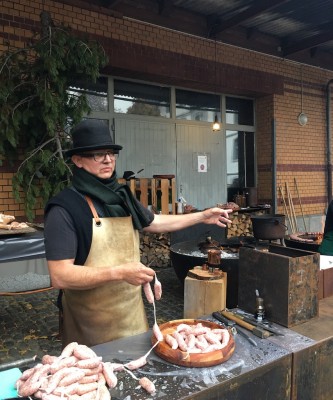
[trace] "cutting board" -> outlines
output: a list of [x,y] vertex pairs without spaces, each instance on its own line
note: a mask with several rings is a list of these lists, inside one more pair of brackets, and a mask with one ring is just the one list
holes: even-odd
[[[220,364],[228,360],[232,355],[235,349],[235,343],[231,334],[229,342],[223,349],[206,353],[190,353],[184,352],[178,349],[173,349],[166,343],[164,341],[159,343],[154,349],[155,353],[160,357],[173,364],[188,367],[208,367]],[[159,325],[159,327],[163,335],[170,334],[175,331],[177,326],[182,323],[190,325],[195,325],[199,323],[212,329],[221,329],[221,325],[215,323],[210,321],[193,319],[183,319],[179,320],[175,320]],[[154,345],[157,340],[153,334],[152,337],[152,344]]]
[[17,392],[15,386],[16,381],[21,377],[22,373],[18,368],[13,368],[8,370],[2,371],[0,373],[0,400],[4,399],[17,397]]

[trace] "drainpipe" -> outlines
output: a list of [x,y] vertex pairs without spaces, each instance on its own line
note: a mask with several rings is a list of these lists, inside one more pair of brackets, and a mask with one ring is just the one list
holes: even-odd
[[276,121],[274,117],[272,120],[272,210],[275,215],[277,212],[277,190],[276,185],[277,179],[277,175],[276,168],[277,170],[276,163]]
[[326,119],[327,133],[326,137],[327,145],[327,199],[329,205],[332,199],[332,178],[331,155],[331,102],[331,95],[330,86],[333,82],[333,79],[332,79],[328,81],[326,88],[327,99],[326,102]]

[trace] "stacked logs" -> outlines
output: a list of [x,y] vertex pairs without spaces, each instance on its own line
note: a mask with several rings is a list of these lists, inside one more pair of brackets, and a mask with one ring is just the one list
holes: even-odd
[[[246,213],[242,213],[234,212],[228,217],[232,220],[232,224],[228,224],[227,236],[228,238],[242,236],[253,236],[253,230],[252,226],[251,217],[252,214]],[[266,213],[260,211],[255,213],[255,215],[262,215]]]
[[143,232],[140,235],[140,245],[141,261],[144,265],[148,265],[159,268],[168,267],[170,264],[170,256],[169,252],[170,248],[170,238],[169,234],[165,233],[158,234],[154,234]]

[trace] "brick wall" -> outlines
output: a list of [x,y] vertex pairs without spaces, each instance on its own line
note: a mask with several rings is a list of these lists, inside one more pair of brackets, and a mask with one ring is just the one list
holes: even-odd
[[[217,91],[223,93],[254,96],[257,100],[256,107],[258,177],[258,199],[262,202],[272,202],[272,121],[275,121],[276,137],[277,189],[287,183],[297,207],[298,200],[294,182],[296,178],[305,214],[323,214],[326,206],[326,149],[325,88],[328,81],[332,76],[332,72],[318,68],[300,65],[281,59],[219,43],[216,44],[217,66],[217,80],[212,72],[215,68],[215,45],[214,41],[189,35],[122,17],[114,12],[77,0],[74,7],[63,1],[15,0],[13,1],[0,1],[1,9],[0,20],[0,51],[5,50],[8,40],[12,46],[22,47],[25,41],[31,37],[31,30],[39,29],[39,15],[42,10],[49,12],[55,23],[62,22],[72,27],[77,33],[88,34],[100,42],[106,50],[110,61],[104,72],[113,75],[147,80],[164,84],[171,84],[198,90]],[[13,212],[17,215],[22,214],[22,204],[16,204],[10,191],[12,172],[6,168],[0,166],[0,211]],[[297,117],[301,110],[301,76],[303,76],[303,109],[310,121],[302,128],[297,121]],[[283,212],[283,206],[280,197],[278,200],[279,212]],[[43,215],[40,209],[36,214]]]

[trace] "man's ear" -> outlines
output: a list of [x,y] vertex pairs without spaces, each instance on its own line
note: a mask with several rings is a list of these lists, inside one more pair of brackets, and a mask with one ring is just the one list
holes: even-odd
[[71,159],[74,164],[79,168],[82,168],[82,157],[79,157],[81,156],[75,154],[75,155],[72,156]]

